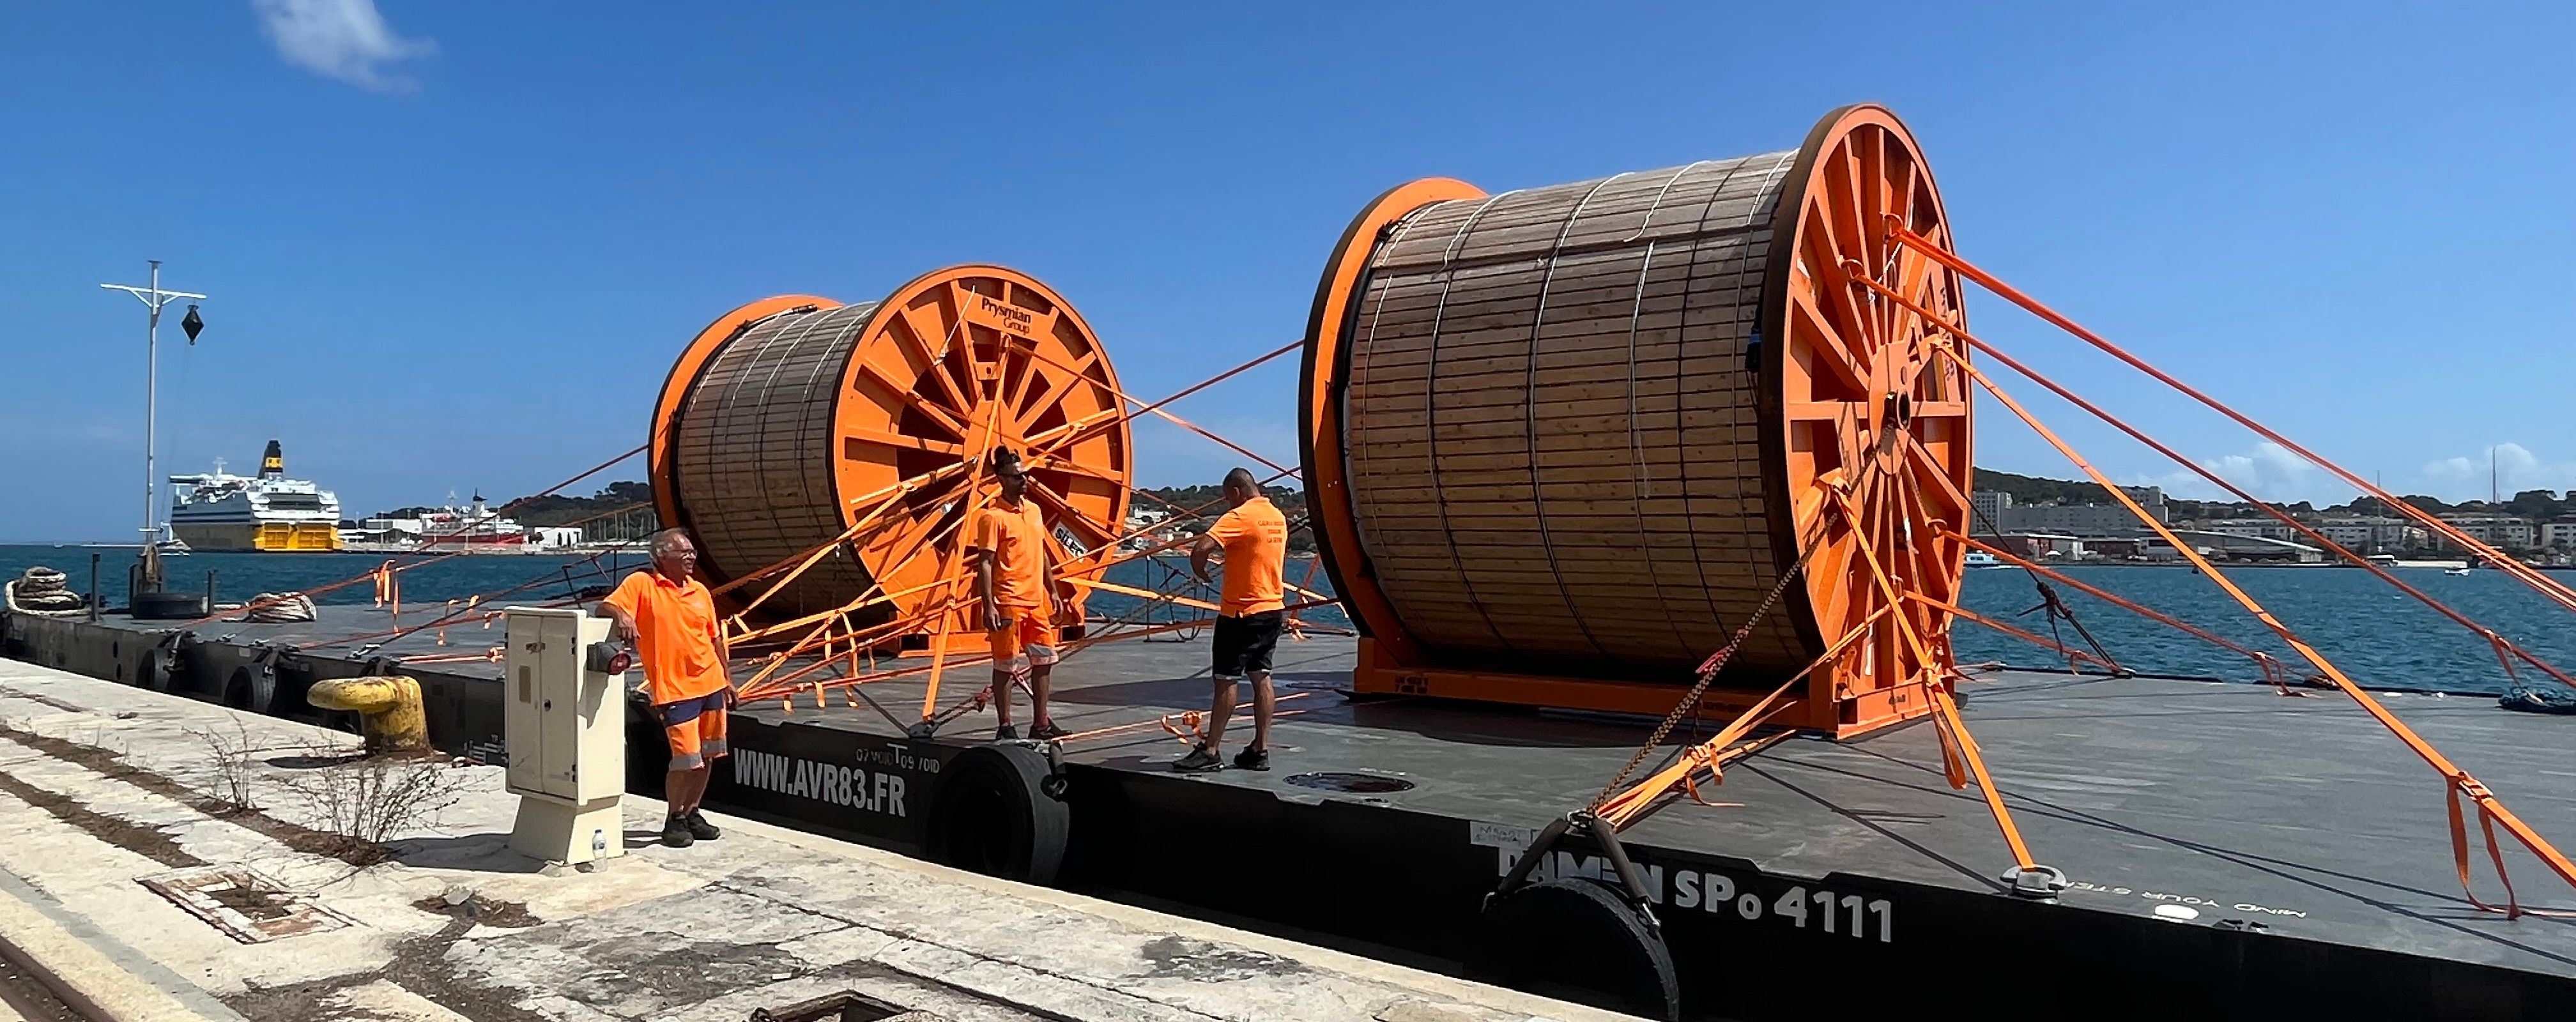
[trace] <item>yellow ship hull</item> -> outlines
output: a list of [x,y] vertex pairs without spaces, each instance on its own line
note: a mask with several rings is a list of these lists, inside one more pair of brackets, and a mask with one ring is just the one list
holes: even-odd
[[330,523],[308,523],[172,524],[173,534],[193,550],[209,552],[330,552],[342,550],[343,545],[337,528]]

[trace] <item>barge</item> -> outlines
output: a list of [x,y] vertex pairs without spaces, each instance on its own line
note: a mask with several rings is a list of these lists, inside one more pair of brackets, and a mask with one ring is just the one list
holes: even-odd
[[[2011,864],[1976,793],[1949,789],[1931,727],[1903,725],[1851,741],[1788,739],[1733,765],[1704,805],[1678,799],[1622,834],[1653,892],[1690,1017],[1807,1018],[1938,1005],[2006,1015],[2546,1019],[2576,1003],[2576,922],[2478,911],[2462,900],[2438,779],[2392,753],[2393,738],[2338,695],[2287,699],[2258,684],[2005,670],[1964,685],[1964,711],[2033,851],[2072,881],[2053,901],[2016,897],[1998,877]],[[1653,722],[1624,716],[1348,694],[1356,647],[1348,638],[1318,636],[1282,644],[1276,769],[1184,776],[1165,767],[1183,749],[1162,726],[1205,704],[1204,641],[1130,641],[1083,649],[1057,669],[1057,718],[1078,732],[1125,728],[1061,750],[1069,838],[1055,884],[1339,940],[1382,954],[1463,970],[1478,956],[1480,903],[1539,829],[1585,802],[1623,763]],[[499,664],[474,662],[400,668],[386,657],[450,654],[500,641],[476,625],[453,626],[445,648],[427,631],[382,648],[297,645],[386,627],[381,611],[330,605],[314,623],[214,622],[183,632],[125,618],[0,618],[0,651],[11,657],[248,707],[306,716],[299,690],[320,678],[398,669],[422,680],[438,745],[482,760],[502,760]],[[928,845],[944,768],[987,743],[990,715],[967,716],[928,740],[905,735],[919,684],[890,680],[856,690],[886,712],[843,696],[743,706],[709,804],[813,832],[919,854]],[[2500,712],[2485,698],[2389,693],[2384,701],[2482,776],[2514,792],[2522,816],[2545,833],[2576,833],[2562,719]],[[661,741],[639,714],[630,729],[630,775],[638,792],[658,791]],[[1567,845],[1538,865],[1540,876],[1608,876],[1608,863]],[[2504,862],[2518,876],[2545,875],[2513,848]]]

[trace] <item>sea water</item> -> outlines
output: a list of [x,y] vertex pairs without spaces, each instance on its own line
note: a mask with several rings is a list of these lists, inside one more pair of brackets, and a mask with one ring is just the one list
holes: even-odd
[[[2338,567],[2236,567],[2225,571],[2283,621],[2365,686],[2485,693],[2501,692],[2507,680],[2488,642],[2358,569]],[[598,555],[399,556],[405,605],[427,607],[479,593],[499,604],[557,599],[611,584],[645,561],[636,551]],[[2398,577],[2576,674],[2576,614],[2549,603],[2497,570],[2452,577],[2437,569],[2397,568]],[[2078,579],[2273,655],[2295,673],[2307,673],[2305,663],[2204,577],[2187,568],[2098,564],[2061,568]],[[2134,671],[2256,681],[2262,676],[2247,658],[2061,585],[2056,588],[2084,626],[2120,664]],[[389,559],[381,554],[198,553],[166,560],[166,585],[173,590],[199,592],[213,571],[220,601],[239,602],[265,591],[308,590],[361,575]],[[100,554],[99,590],[110,605],[122,604],[134,549],[0,545],[0,577],[15,578],[31,564],[64,570],[73,590],[88,590],[91,553]],[[2012,567],[1968,570],[1961,605],[2044,636],[2053,626],[2044,613],[2023,613],[2041,602],[2030,575]],[[1954,627],[1961,662],[1997,661],[2020,666],[2063,666],[2056,653],[1965,621]],[[1148,624],[1184,620],[1200,612],[1165,604],[1146,608],[1130,597],[1099,592],[1087,604],[1091,614]],[[1186,559],[1166,557],[1115,566],[1112,582],[1167,591],[1186,583]],[[324,604],[367,604],[373,599],[373,585],[362,580],[316,598]],[[1287,565],[1287,580],[1320,593],[1331,589],[1322,571],[1307,574],[1307,558]],[[1301,612],[1317,624],[1346,624],[1336,606]],[[2085,648],[2076,630],[2060,622],[2052,629],[2072,647]],[[1186,594],[1212,601],[1212,589],[1193,585]],[[2540,681],[2539,671],[2517,664],[2524,681]]]

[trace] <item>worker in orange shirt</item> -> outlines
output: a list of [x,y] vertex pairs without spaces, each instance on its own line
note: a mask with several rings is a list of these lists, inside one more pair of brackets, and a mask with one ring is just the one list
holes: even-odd
[[686,847],[698,840],[715,840],[721,832],[704,819],[698,806],[708,786],[711,760],[727,756],[725,713],[734,693],[726,670],[727,652],[708,588],[694,577],[697,553],[690,538],[680,529],[667,529],[652,536],[650,568],[629,574],[599,606],[599,613],[613,619],[615,636],[635,646],[644,670],[646,694],[664,728],[672,756],[664,790],[668,814],[661,841],[667,847]]
[[1202,582],[1210,581],[1210,556],[1223,551],[1223,577],[1221,603],[1213,640],[1213,696],[1204,743],[1171,764],[1176,771],[1199,772],[1221,769],[1221,742],[1234,705],[1237,678],[1250,678],[1254,693],[1254,738],[1232,761],[1240,769],[1267,770],[1275,699],[1271,673],[1273,652],[1284,625],[1283,568],[1288,528],[1283,514],[1262,494],[1252,472],[1237,466],[1223,480],[1223,494],[1231,507],[1194,544],[1191,555],[1193,571]]
[[1028,481],[1016,451],[997,450],[990,462],[999,487],[999,499],[977,516],[969,544],[981,617],[988,630],[992,667],[992,692],[998,720],[996,740],[1012,740],[1020,737],[1012,721],[1011,691],[1015,683],[1027,683],[1033,708],[1029,738],[1049,741],[1067,734],[1050,719],[1049,704],[1051,667],[1058,662],[1055,623],[1063,613],[1045,527],[1034,502],[1024,499]]

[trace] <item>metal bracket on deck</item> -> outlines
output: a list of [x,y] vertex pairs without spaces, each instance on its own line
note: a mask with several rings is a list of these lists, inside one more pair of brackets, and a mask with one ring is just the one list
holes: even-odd
[[1065,772],[1061,740],[1050,740],[1039,743],[1048,765],[1048,773],[1040,782],[1040,791],[1048,797],[1063,802],[1069,789],[1069,775]]
[[2017,866],[2005,871],[1999,878],[2009,884],[2009,892],[2018,897],[2053,901],[2059,892],[2067,888],[2071,883],[2062,871],[2050,866],[2035,864],[2027,868]]
[[1661,938],[1660,922],[1651,910],[1653,900],[1644,882],[1642,874],[1627,855],[1615,829],[1588,812],[1577,811],[1550,823],[1523,852],[1503,881],[1483,899],[1485,905],[1526,885],[1529,877],[1543,857],[1569,835],[1580,832],[1593,838],[1612,865],[1629,904],[1652,934]]

